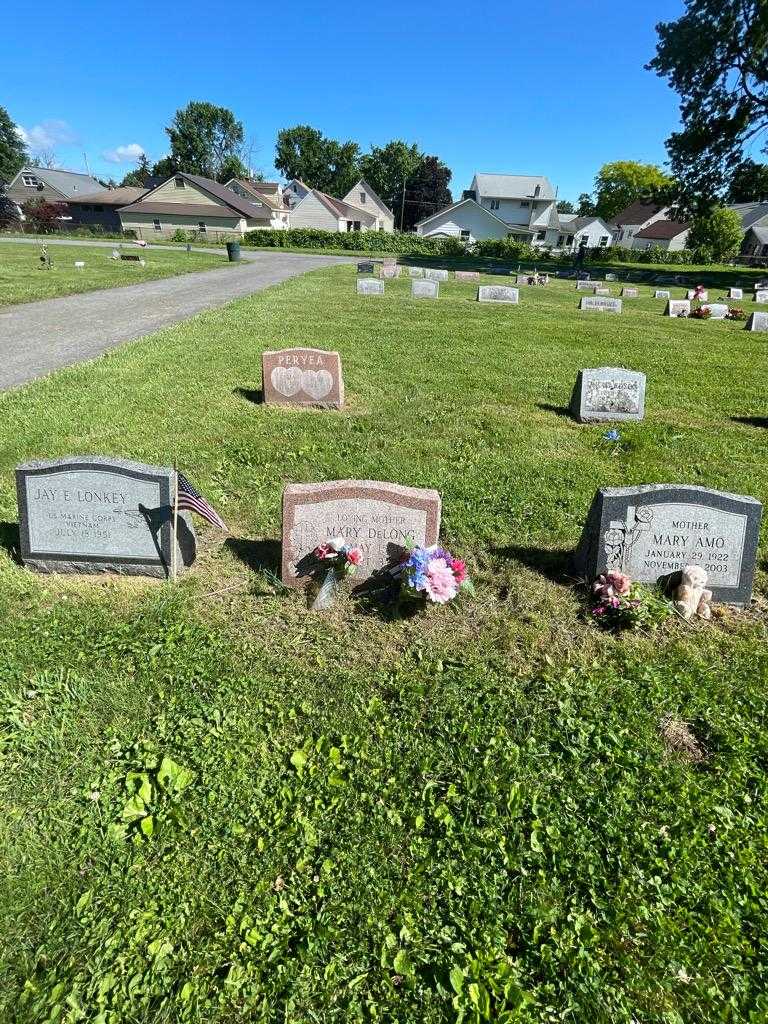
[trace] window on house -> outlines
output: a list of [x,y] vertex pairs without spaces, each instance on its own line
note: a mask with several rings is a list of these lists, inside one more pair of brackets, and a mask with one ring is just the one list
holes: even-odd
[[558,241],[557,243],[558,247],[563,245],[565,239],[564,235],[560,234],[558,237]]
[[30,187],[36,187],[39,183],[38,179],[34,175],[30,174],[22,174],[22,182],[25,186]]
[[529,208],[530,206],[530,202],[526,200],[527,201],[521,201],[520,203],[520,207],[523,208]]
[[601,247],[606,247],[610,238],[607,236],[601,236],[599,243],[600,248]]
[[470,241],[470,231],[467,229],[460,229],[460,237],[461,241],[466,242]]
[[365,205],[366,201],[366,193],[364,192],[360,192],[360,203]]
[[546,236],[546,229],[537,232],[536,239],[539,240],[545,240]]
[[104,208],[100,205],[94,205],[92,208],[94,212],[102,212]]
[[198,222],[198,231],[202,233],[206,233],[206,226],[204,221],[200,221],[202,222]]
[[153,229],[156,231],[161,231],[161,223],[159,219],[154,219],[153,222]]
[[489,202],[489,210],[498,210],[500,206],[500,201],[497,199],[491,199]]
[[184,177],[177,176],[174,180],[174,184],[176,188],[186,188],[186,183]]
[[567,238],[567,242],[566,244],[570,245],[572,244],[574,240],[574,236],[572,235],[568,235]]

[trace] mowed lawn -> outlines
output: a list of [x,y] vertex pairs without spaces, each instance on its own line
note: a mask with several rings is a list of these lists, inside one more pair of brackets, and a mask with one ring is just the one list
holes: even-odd
[[[0,882],[0,1020],[12,1022],[282,1022],[572,1022],[602,1024],[765,1021],[768,1017],[767,547],[763,528],[754,605],[743,613],[721,610],[711,624],[671,620],[657,633],[608,634],[589,621],[569,560],[597,486],[679,481],[768,498],[766,335],[744,332],[742,323],[669,320],[646,284],[620,315],[579,312],[573,281],[522,291],[519,307],[479,305],[472,283],[442,283],[438,302],[410,299],[408,280],[388,281],[383,298],[355,296],[353,267],[315,272],[175,327],[0,398],[0,849],[5,866]],[[223,515],[229,536],[201,525],[199,561],[180,584],[37,576],[18,567],[14,466],[24,460],[88,452],[181,466]],[[443,541],[470,561],[477,597],[403,621],[378,606],[343,601],[329,613],[310,614],[301,595],[279,584],[280,503],[283,484],[351,477],[438,488],[443,498]],[[340,350],[349,402],[344,412],[284,410],[260,405],[260,352],[293,344]],[[622,426],[619,445],[602,440],[604,427],[575,424],[564,411],[579,367],[621,364],[648,374],[646,420]]]
[[[190,253],[158,248],[143,250],[129,243],[111,247],[62,245],[54,242],[35,244],[0,242],[0,306],[33,301],[69,294],[145,282],[199,270],[229,266],[226,254]],[[140,256],[146,264],[111,259],[112,250]],[[42,263],[40,257],[43,244],[47,244],[53,265],[49,271]],[[86,265],[81,268],[75,266],[76,261]]]

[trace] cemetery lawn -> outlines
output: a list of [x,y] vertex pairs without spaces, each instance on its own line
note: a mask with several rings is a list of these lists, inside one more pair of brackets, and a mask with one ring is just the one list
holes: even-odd
[[[112,1023],[523,1022],[602,1024],[765,1021],[768,1016],[768,682],[766,532],[763,528],[753,607],[739,614],[723,608],[712,623],[669,621],[657,632],[609,634],[590,621],[568,561],[597,486],[681,481],[767,497],[766,335],[746,333],[741,323],[668,320],[646,285],[621,315],[578,312],[573,282],[522,290],[519,307],[480,306],[471,283],[442,282],[438,302],[410,299],[408,280],[387,281],[384,298],[355,296],[353,267],[343,266],[303,276],[0,397],[0,857],[0,1020]],[[200,559],[181,584],[36,576],[17,565],[16,463],[86,452],[181,466],[222,513],[229,536],[202,525]],[[320,615],[277,581],[282,485],[349,476],[437,488],[443,495],[443,540],[470,562],[477,598],[406,620],[349,600]],[[349,400],[345,412],[283,410],[259,405],[260,351],[296,344],[340,350]],[[623,364],[648,374],[646,420],[622,426],[618,445],[603,441],[604,426],[576,425],[564,411],[579,367]]]
[[[225,255],[152,249],[144,251],[134,246],[124,246],[123,252],[141,255],[146,262],[143,267],[136,263],[111,259],[111,250],[105,247],[56,245],[52,240],[47,243],[53,262],[52,270],[41,269],[40,250],[37,246],[0,241],[0,306],[33,301],[71,294],[144,282],[217,267],[230,266]],[[73,265],[77,261],[85,261],[85,267],[77,268]]]

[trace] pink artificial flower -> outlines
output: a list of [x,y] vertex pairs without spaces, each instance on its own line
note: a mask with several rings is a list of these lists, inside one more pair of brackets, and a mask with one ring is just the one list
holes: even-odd
[[606,575],[606,581],[616,594],[623,595],[629,593],[632,582],[631,577],[626,574],[619,572],[608,572]]
[[450,567],[454,573],[455,579],[457,584],[461,584],[467,577],[466,565],[464,560],[454,558],[450,563]]
[[430,600],[436,603],[446,603],[455,597],[458,591],[457,583],[453,571],[444,558],[435,558],[428,561],[425,576],[425,589]]
[[314,556],[320,560],[326,559],[333,556],[334,552],[329,544],[320,544],[314,550]]
[[362,552],[360,548],[354,547],[347,550],[346,557],[348,563],[356,566],[361,564],[362,560]]

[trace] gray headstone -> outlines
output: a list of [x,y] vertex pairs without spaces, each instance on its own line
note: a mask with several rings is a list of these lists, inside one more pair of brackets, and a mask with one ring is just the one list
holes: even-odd
[[709,303],[702,306],[705,309],[709,309],[710,313],[710,318],[714,320],[719,319],[725,319],[729,311],[729,307],[727,304],[717,303]]
[[621,291],[621,296],[625,298],[637,298],[639,294],[638,288],[632,287],[623,287]]
[[750,315],[746,325],[746,329],[753,332],[764,332],[768,331],[768,312],[755,312]]
[[594,288],[602,285],[602,281],[592,281],[588,279],[584,279],[580,278],[576,283],[576,291],[592,291]]
[[598,422],[642,420],[644,413],[646,378],[643,373],[622,368],[600,367],[579,370],[571,402],[572,415],[581,422]]
[[605,280],[608,281],[616,281],[618,276],[614,273],[606,273],[605,276]]
[[303,564],[314,548],[337,537],[362,549],[363,561],[353,579],[360,581],[398,562],[406,549],[409,539],[419,546],[429,546],[437,543],[440,529],[441,501],[437,491],[374,481],[341,480],[322,483],[288,485],[283,493],[282,580],[287,586],[302,586],[308,582]]
[[487,303],[517,304],[519,301],[519,289],[506,286],[490,285],[478,287],[477,301]]
[[[16,471],[22,560],[27,567],[44,573],[112,573],[167,578],[172,566],[173,521],[172,506],[175,487],[174,468],[95,456],[82,456],[20,465]],[[177,569],[192,565],[196,551],[195,533],[188,512],[180,511],[178,518]]]
[[659,299],[665,299],[669,300],[671,297],[671,292],[668,290],[661,290],[657,289],[654,293],[654,298]]
[[691,305],[689,299],[670,299],[667,304],[665,315],[672,317],[676,317],[683,313],[687,315],[690,313]]
[[593,294],[596,295],[607,296],[611,294],[610,288],[603,286],[598,286],[593,289]]
[[449,276],[448,270],[442,269],[425,269],[424,276],[427,280],[436,281],[444,281],[448,280]]
[[419,267],[409,267],[408,271],[410,278],[423,278],[424,274],[423,268]]
[[356,282],[356,290],[358,294],[369,295],[384,295],[384,282],[376,279],[358,279]]
[[754,302],[762,304],[768,303],[768,289],[760,289],[755,291]]
[[411,291],[412,297],[417,298],[437,299],[439,294],[439,282],[428,280],[420,280],[416,279],[411,282]]
[[579,309],[582,310],[618,313],[622,313],[622,300],[619,298],[614,298],[599,296],[585,296],[580,301]]
[[670,484],[655,484],[620,488],[601,488],[595,495],[575,558],[576,571],[590,581],[607,570],[619,570],[641,583],[653,584],[680,571],[685,565],[701,565],[707,572],[715,600],[737,605],[747,605],[751,598],[757,552],[762,505],[755,498],[721,492],[702,487]]
[[357,274],[372,274],[374,271],[374,264],[371,260],[357,263]]
[[731,287],[728,293],[728,297],[732,299],[743,299],[743,289],[738,287]]

